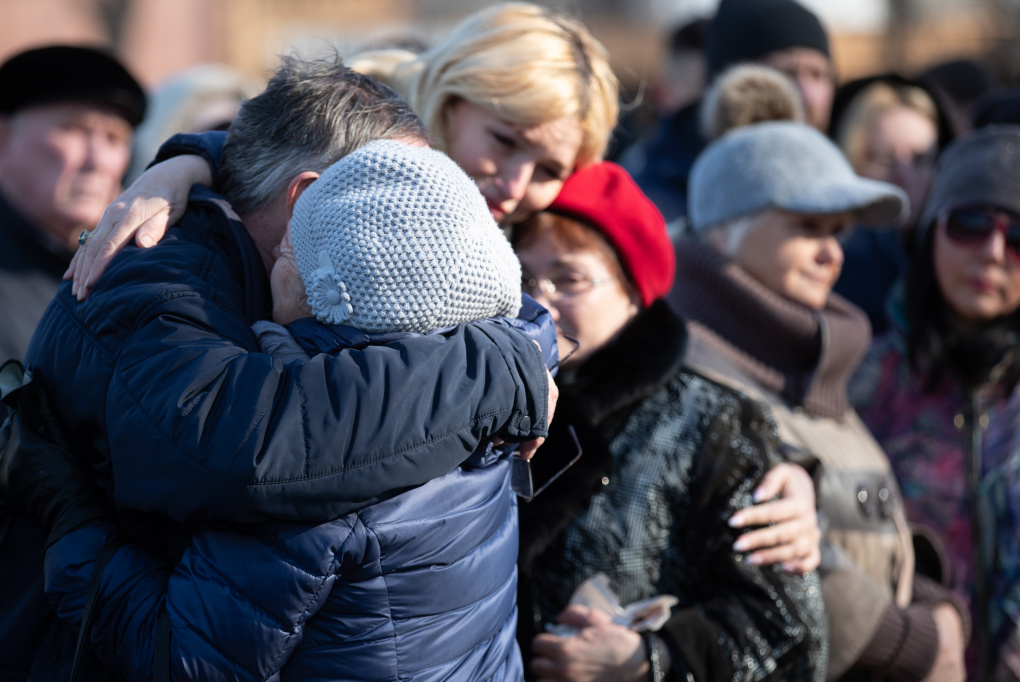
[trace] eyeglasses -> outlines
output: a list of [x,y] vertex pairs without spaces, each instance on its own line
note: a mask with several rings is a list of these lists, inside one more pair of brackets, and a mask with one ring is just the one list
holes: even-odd
[[534,482],[532,477],[531,464],[515,452],[512,458],[511,479],[511,487],[520,498],[527,502],[531,501],[546,489],[580,459],[582,453],[582,449],[573,426],[566,427],[574,443],[577,453],[560,469],[556,473],[537,489],[534,488]]
[[537,278],[522,271],[521,290],[531,296],[536,298],[540,291],[550,298],[567,298],[579,295],[610,282],[615,281],[615,277],[594,278],[586,274],[571,270],[556,272],[546,278]]
[[1020,262],[1020,218],[1004,212],[987,207],[958,207],[944,209],[939,215],[938,224],[945,232],[950,241],[963,246],[976,246],[984,243],[997,231],[1002,231],[1005,242],[1007,259]]
[[549,371],[555,375],[555,372],[559,367],[579,350],[581,344],[579,340],[565,334],[559,334],[565,339],[575,345],[567,354],[559,358],[557,362],[553,366],[549,367]]
[[929,171],[933,168],[937,155],[937,149],[934,147],[928,150],[913,153],[905,158],[900,158],[890,152],[870,154],[866,155],[865,162],[872,164],[886,172],[897,166],[909,167],[921,171]]

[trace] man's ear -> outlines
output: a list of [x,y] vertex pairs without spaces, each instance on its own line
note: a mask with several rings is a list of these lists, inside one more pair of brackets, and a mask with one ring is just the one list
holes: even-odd
[[289,224],[297,199],[307,187],[320,177],[320,173],[311,171],[305,171],[293,177],[288,186],[286,191],[287,211],[287,219]]

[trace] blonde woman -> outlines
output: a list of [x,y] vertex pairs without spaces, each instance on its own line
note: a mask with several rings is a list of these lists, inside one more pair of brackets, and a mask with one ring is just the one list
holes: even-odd
[[377,51],[354,57],[349,66],[389,84],[406,97],[430,130],[434,146],[447,152],[479,185],[495,218],[503,223],[516,223],[550,204],[573,169],[601,160],[618,117],[618,88],[604,47],[576,20],[532,4],[514,3],[491,7],[468,17],[438,44],[420,55],[397,50]]
[[930,186],[935,159],[940,147],[949,142],[949,123],[941,113],[933,96],[917,83],[895,75],[885,75],[852,82],[843,87],[837,97],[831,134],[856,173],[862,177],[888,182],[900,187],[909,197],[911,212],[901,226],[889,226],[885,229],[856,230],[846,242],[843,274],[835,290],[866,312],[876,334],[884,332],[888,326],[885,304],[889,288],[907,269],[914,226]]
[[[923,206],[940,140],[940,116],[934,98],[920,86],[892,76],[878,78],[847,94],[849,98],[834,129],[834,138],[857,174],[863,177],[893,183],[905,191],[916,214]],[[912,215],[908,225],[915,221],[916,215]]]

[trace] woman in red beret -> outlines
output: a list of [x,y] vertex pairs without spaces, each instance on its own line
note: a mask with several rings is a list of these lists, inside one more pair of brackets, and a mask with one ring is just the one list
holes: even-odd
[[[561,394],[548,441],[531,465],[536,487],[549,481],[546,491],[521,507],[519,638],[534,675],[539,679],[684,680],[729,680],[742,674],[757,679],[796,680],[825,678],[825,619],[816,575],[801,576],[760,562],[731,548],[740,531],[729,523],[735,513],[752,505],[762,476],[779,461],[775,425],[756,402],[683,368],[687,334],[684,323],[661,300],[672,284],[675,258],[661,215],[620,167],[604,162],[575,172],[551,206],[515,227],[513,242],[522,266],[523,288],[549,309],[557,323],[564,362],[557,379]],[[680,600],[657,633],[638,633],[627,618],[569,602],[576,587],[601,572],[623,605],[670,593]],[[570,629],[552,634],[541,630],[556,621]],[[580,448],[584,455],[571,465]]]

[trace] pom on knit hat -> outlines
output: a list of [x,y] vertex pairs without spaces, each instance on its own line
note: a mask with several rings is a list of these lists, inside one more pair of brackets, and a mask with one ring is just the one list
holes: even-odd
[[604,236],[618,256],[627,275],[638,291],[644,307],[667,294],[673,283],[675,264],[674,250],[668,236],[663,216],[623,168],[611,162],[602,162],[578,169],[564,184],[559,194],[548,210],[577,219],[593,228]]
[[425,332],[491,316],[516,316],[521,305],[520,264],[473,181],[444,153],[391,140],[378,140],[362,147],[331,166],[302,193],[295,206],[290,227],[294,253],[313,313],[320,322],[353,326],[368,332]]
[[778,120],[805,121],[805,115],[802,101],[791,80],[775,69],[760,64],[746,63],[733,66],[722,72],[705,94],[700,109],[702,135],[708,140],[715,140],[732,129],[760,122]]

